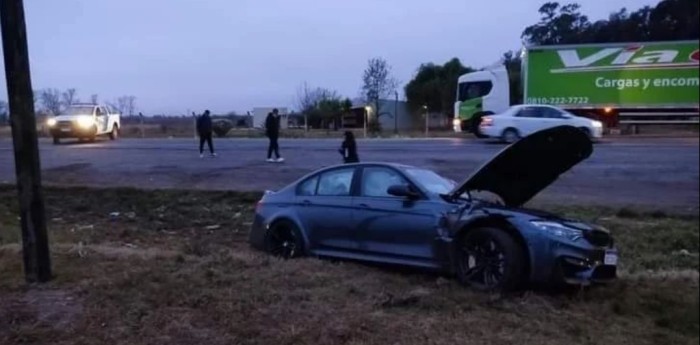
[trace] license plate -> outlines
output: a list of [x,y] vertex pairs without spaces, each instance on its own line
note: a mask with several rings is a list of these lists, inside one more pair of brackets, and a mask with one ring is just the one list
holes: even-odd
[[608,251],[605,253],[604,260],[604,264],[607,265],[613,266],[617,266],[618,262],[618,256],[617,252],[612,251]]
[[61,128],[61,131],[64,132],[70,132],[70,128]]

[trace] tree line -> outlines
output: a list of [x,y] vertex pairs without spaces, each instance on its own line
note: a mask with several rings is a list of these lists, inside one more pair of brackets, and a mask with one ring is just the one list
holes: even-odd
[[[34,105],[38,116],[55,116],[60,115],[69,107],[76,104],[82,103],[75,88],[69,88],[62,91],[56,88],[47,88],[34,91]],[[136,101],[136,97],[131,95],[125,95],[119,97],[112,101],[104,102],[107,106],[120,113],[129,116],[134,115],[137,109]],[[0,125],[6,125],[9,121],[9,108],[6,101],[0,101]],[[90,95],[88,103],[94,104],[98,104],[100,97],[96,94]]]

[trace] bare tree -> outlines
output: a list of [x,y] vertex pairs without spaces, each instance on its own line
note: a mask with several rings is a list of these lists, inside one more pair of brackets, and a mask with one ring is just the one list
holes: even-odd
[[108,104],[112,107],[112,108],[117,110],[121,115],[126,115],[129,109],[129,96],[122,96],[118,98],[117,98],[116,102]]
[[363,74],[363,88],[362,86],[363,95],[367,103],[373,105],[378,118],[380,109],[379,104],[380,99],[387,97],[395,91],[399,84],[398,80],[391,76],[391,67],[385,59],[381,58],[373,58],[368,61],[368,65]]
[[70,88],[68,89],[62,93],[62,100],[63,104],[65,107],[69,107],[76,103],[80,102],[79,101],[77,97],[77,92],[75,88]]
[[126,96],[126,106],[128,114],[128,116],[132,116],[134,113],[136,109],[136,107],[135,103],[136,97],[131,95],[130,96]]
[[92,94],[91,97],[91,103],[93,104],[97,104],[98,102],[98,95],[96,94]]
[[45,110],[55,115],[60,115],[61,111],[61,103],[60,90],[56,89],[47,88],[40,91],[40,95],[39,98],[42,105]]
[[305,82],[297,89],[297,98],[296,103],[298,110],[303,114],[306,131],[308,129],[309,117],[317,118],[330,115],[335,111],[336,105],[341,103],[342,98],[336,91],[320,87],[312,88]]

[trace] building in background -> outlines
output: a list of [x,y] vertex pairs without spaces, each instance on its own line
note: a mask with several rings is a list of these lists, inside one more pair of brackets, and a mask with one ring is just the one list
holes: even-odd
[[400,132],[411,131],[420,128],[421,124],[419,120],[419,116],[415,116],[406,101],[383,99],[379,101],[379,110],[374,109],[374,104],[368,105],[363,99],[357,99],[353,101],[352,112],[343,116],[342,127],[347,128],[363,128],[365,113],[369,106],[368,119],[369,123],[377,119],[383,132],[392,132],[396,129]]
[[288,114],[288,109],[285,107],[257,107],[252,109],[253,121],[253,127],[258,128],[264,128],[267,115],[274,109],[277,108],[281,117],[280,124],[281,129],[285,129],[289,127]]

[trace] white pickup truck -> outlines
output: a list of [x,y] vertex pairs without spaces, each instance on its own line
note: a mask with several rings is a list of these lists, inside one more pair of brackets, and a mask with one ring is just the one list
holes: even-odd
[[77,138],[80,140],[88,140],[93,141],[97,136],[108,135],[111,140],[115,140],[118,138],[120,126],[120,114],[112,111],[109,107],[95,104],[75,104],[70,106],[61,114],[47,120],[47,126],[55,144],[59,144],[62,138]]

